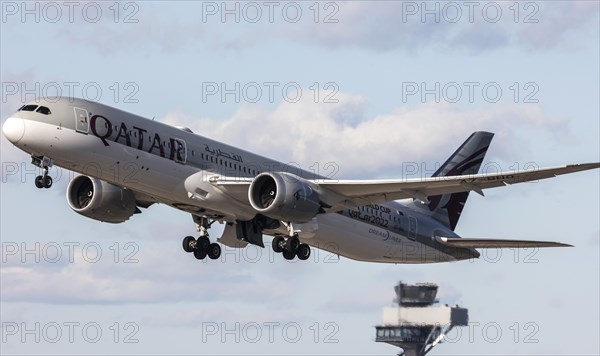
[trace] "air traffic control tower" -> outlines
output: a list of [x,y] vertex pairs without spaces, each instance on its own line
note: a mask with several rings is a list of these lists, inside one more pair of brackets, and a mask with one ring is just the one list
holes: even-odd
[[397,305],[384,308],[382,325],[376,326],[376,342],[385,342],[403,349],[399,356],[421,356],[426,354],[435,346],[442,341],[447,333],[455,326],[468,326],[468,310],[457,306],[433,305],[438,302],[436,298],[438,285],[430,283],[420,283],[411,285],[400,282],[394,288],[397,296],[394,301]]

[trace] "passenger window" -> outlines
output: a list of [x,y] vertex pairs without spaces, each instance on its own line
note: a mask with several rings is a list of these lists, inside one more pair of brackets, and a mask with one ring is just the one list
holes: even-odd
[[50,109],[49,108],[44,106],[40,106],[36,111],[37,112],[46,115],[50,115],[51,113]]
[[36,105],[26,105],[21,108],[21,111],[34,111],[36,110],[38,106]]

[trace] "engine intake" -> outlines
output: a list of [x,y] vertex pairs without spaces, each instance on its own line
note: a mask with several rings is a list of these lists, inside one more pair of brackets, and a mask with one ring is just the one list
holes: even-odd
[[251,205],[257,212],[270,218],[288,222],[303,223],[310,221],[319,213],[324,213],[323,207],[327,205],[321,202],[318,186],[300,177],[284,172],[275,172],[273,173],[262,173],[255,177],[249,188],[249,200]]
[[67,188],[67,201],[72,210],[86,217],[104,222],[115,223],[120,223],[126,221],[137,211],[136,201],[132,191],[117,186],[98,179],[87,176],[78,176],[71,181]]

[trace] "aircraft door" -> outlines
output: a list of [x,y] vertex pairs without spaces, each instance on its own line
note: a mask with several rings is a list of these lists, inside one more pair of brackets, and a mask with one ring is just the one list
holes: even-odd
[[89,127],[88,114],[87,110],[75,107],[74,109],[76,125],[76,131],[82,133],[87,134],[89,131]]
[[417,231],[417,221],[415,217],[411,216],[408,217],[409,222],[408,237],[409,239],[414,240],[416,239]]

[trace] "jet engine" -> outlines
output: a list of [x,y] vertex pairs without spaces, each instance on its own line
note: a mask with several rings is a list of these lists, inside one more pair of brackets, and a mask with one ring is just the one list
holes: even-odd
[[87,217],[104,222],[115,223],[120,223],[126,221],[135,213],[139,211],[136,205],[136,200],[131,190],[125,189],[98,179],[87,176],[78,176],[69,183],[67,190],[67,200],[70,207],[76,212]]
[[270,218],[288,222],[303,223],[311,221],[317,214],[326,212],[322,209],[328,206],[321,201],[318,186],[302,178],[292,174],[281,172],[275,172],[271,173],[262,173],[255,177],[250,186],[248,191],[250,204],[257,212]]

